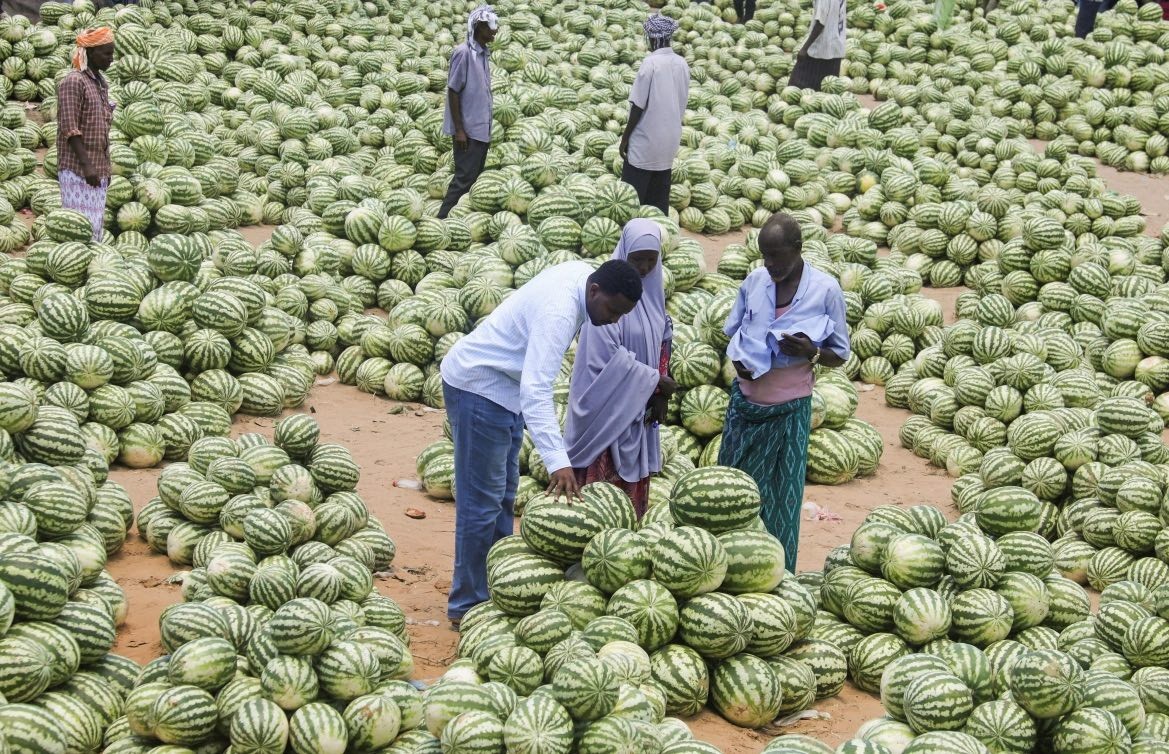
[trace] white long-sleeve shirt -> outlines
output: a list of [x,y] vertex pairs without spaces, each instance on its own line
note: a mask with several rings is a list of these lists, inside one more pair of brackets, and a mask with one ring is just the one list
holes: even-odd
[[523,417],[535,445],[549,471],[556,471],[571,466],[553,403],[553,386],[565,354],[587,317],[586,302],[587,279],[594,269],[585,262],[567,262],[542,272],[510,296],[473,331],[458,341],[440,363],[443,381],[454,387],[481,396]]

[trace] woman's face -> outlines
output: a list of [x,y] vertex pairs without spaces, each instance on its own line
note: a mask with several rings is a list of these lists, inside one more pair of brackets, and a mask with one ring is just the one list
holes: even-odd
[[627,257],[627,261],[635,268],[640,276],[644,278],[652,272],[658,261],[659,251],[652,249],[646,249],[630,252]]

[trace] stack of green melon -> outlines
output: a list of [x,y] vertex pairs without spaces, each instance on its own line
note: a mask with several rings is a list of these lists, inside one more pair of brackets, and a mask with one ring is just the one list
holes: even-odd
[[[961,511],[976,512],[987,493],[1031,521],[1027,526],[1055,538],[1060,570],[1082,582],[1087,577],[1097,590],[1118,579],[1139,559],[1153,578],[1165,577],[1165,566],[1151,556],[1160,552],[1162,471],[1168,457],[1160,436],[1164,422],[1157,393],[1165,388],[1159,356],[1145,357],[1136,342],[1155,343],[1165,274],[1159,265],[1163,242],[1138,235],[1144,224],[1128,198],[1112,194],[1081,196],[1056,189],[1027,197],[1014,234],[996,259],[973,268],[977,291],[958,297],[958,323],[944,329],[938,343],[924,349],[886,382],[886,402],[916,412],[901,430],[902,444],[959,478],[954,497]],[[1061,163],[1049,154],[1048,158],[1017,157],[1013,170],[1028,169],[1021,176],[1049,173],[1083,186],[1084,173],[1074,159]],[[1140,476],[1119,495],[1120,484]],[[1080,210],[1102,215],[1091,221]]]
[[948,84],[969,88],[953,98],[967,112],[976,108],[1016,119],[1028,137],[1059,140],[1084,154],[1121,169],[1165,173],[1169,168],[1162,118],[1169,109],[1161,99],[1167,79],[1164,28],[1158,9],[1124,2],[1098,17],[1094,31],[1084,41],[1071,36],[1076,13],[1068,5],[1025,2],[1008,3],[984,17],[977,2],[959,2],[951,26],[942,32],[929,4],[894,3],[885,11],[860,5],[850,15],[850,27],[859,30],[842,66],[841,87],[860,93],[868,92],[903,106],[915,106],[922,94],[957,94]]
[[[1168,77],[1164,54],[1164,26],[1157,8],[1120,3],[1112,13],[1102,14],[1088,40],[1077,40],[1069,33],[1074,16],[1066,6],[1008,3],[984,20],[974,10],[976,4],[960,4],[968,11],[941,38],[941,44],[926,61],[913,61],[946,78],[954,62],[970,66],[976,79],[966,82],[971,88],[984,81],[990,88],[982,100],[971,103],[1019,120],[1028,137],[1058,140],[1074,150],[1122,170],[1163,173],[1169,170],[1162,118],[1169,109],[1161,100]],[[902,104],[917,82],[907,76],[907,70],[888,69],[888,76],[872,77],[883,73],[891,55],[879,47],[883,35],[896,46],[912,47],[913,35],[933,33],[934,21],[923,12],[904,19],[904,9],[894,9],[890,13],[903,16],[895,22],[862,10],[853,21],[872,21],[880,34],[866,35],[843,68],[852,76],[852,91],[866,90]]]
[[609,754],[613,752],[654,751],[663,754],[716,754],[719,748],[695,739],[683,720],[665,716],[665,700],[655,684],[641,682],[649,673],[650,661],[646,653],[634,644],[614,640],[594,652],[583,645],[571,656],[565,656],[555,678],[544,684],[538,654],[523,646],[505,647],[485,662],[488,670],[482,672],[473,660],[459,659],[424,695],[427,735],[446,752],[481,751],[534,752],[542,754]]
[[[113,721],[105,736],[108,754],[143,754],[163,745],[210,751],[286,751],[322,752],[369,751],[390,745],[398,738],[415,738],[422,719],[421,693],[405,680],[413,670],[402,613],[393,601],[370,591],[371,576],[351,576],[339,584],[340,597],[329,600],[281,594],[281,583],[299,567],[289,558],[283,566],[271,558],[252,567],[253,602],[246,607],[229,597],[217,596],[173,606],[164,611],[159,623],[165,654],[144,667],[127,696],[124,715]],[[241,546],[221,545],[212,555],[212,563],[245,570],[250,561]],[[314,564],[307,564],[301,573],[309,574]]]
[[[308,349],[321,350],[308,335],[308,326],[319,321],[309,300],[329,300],[337,283],[287,274],[291,262],[276,252],[253,249],[237,232],[177,234],[171,233],[133,240],[124,232],[113,245],[89,243],[90,221],[75,211],[56,209],[44,216],[46,237],[30,246],[25,257],[9,259],[0,268],[6,331],[3,371],[12,381],[22,377],[51,391],[53,405],[62,405],[93,425],[93,437],[116,453],[119,445],[111,432],[149,439],[157,458],[124,458],[133,465],[152,465],[163,457],[181,457],[184,447],[201,434],[187,422],[173,417],[178,412],[197,422],[204,411],[187,403],[216,404],[221,425],[236,411],[269,415],[303,402],[318,367]],[[256,264],[266,258],[279,261],[266,275],[232,276],[233,264]],[[301,238],[290,226],[276,237]],[[155,425],[158,438],[136,425]],[[295,242],[286,254],[293,257],[299,247]],[[349,307],[348,293],[337,295]]]
[[[7,432],[0,473],[4,502],[0,503],[0,737],[10,751],[57,753],[98,750],[105,727],[121,713],[123,698],[138,670],[133,662],[112,653],[117,626],[126,620],[128,606],[122,589],[105,569],[107,558],[121,549],[134,512],[124,487],[107,478],[109,467],[100,453],[84,450],[74,417],[51,407],[36,408],[35,402],[21,418],[25,430],[16,433],[17,446]],[[21,412],[12,412],[5,418],[14,422]]]
[[319,425],[307,414],[293,414],[277,422],[274,444],[259,434],[245,434],[235,440],[224,437],[203,437],[191,445],[186,461],[169,464],[159,476],[157,496],[138,513],[138,531],[156,552],[165,553],[174,564],[189,565],[200,559],[191,577],[202,581],[208,556],[220,543],[242,542],[257,559],[313,552],[307,563],[339,556],[367,571],[383,571],[394,558],[394,545],[355,490],[361,471],[345,446],[319,442]]
[[853,534],[851,544],[833,551],[826,563],[818,594],[821,611],[817,631],[849,653],[851,678],[860,689],[876,692],[885,668],[897,658],[917,651],[932,652],[955,641],[985,649],[1010,638],[1029,646],[1042,644],[1070,625],[1088,617],[1091,601],[1082,586],[1058,572],[1053,545],[1025,525],[982,527],[992,510],[1001,512],[1011,507],[996,500],[978,514],[970,514],[949,525],[938,509],[923,505],[907,509],[884,506],[876,508]]
[[[1169,746],[1169,708],[1166,704],[1169,672],[1160,662],[1130,667],[1122,657],[1106,650],[1115,644],[1104,638],[1118,629],[1124,637],[1135,631],[1124,622],[1106,619],[1102,617],[1072,625],[1055,640],[1037,648],[1006,641],[985,654],[967,645],[951,644],[936,651],[902,657],[889,666],[881,681],[881,699],[888,715],[861,725],[854,737],[835,750],[841,754],[863,752],[874,754],[910,754],[1051,751],[1057,753],[1126,751],[1155,754]],[[765,754],[832,754],[833,749],[798,736],[774,739],[764,750]],[[1094,660],[1076,652],[1074,647],[1090,645]],[[1143,609],[1131,602],[1117,602],[1123,611]]]
[[655,502],[639,523],[627,496],[611,485],[599,483],[583,487],[583,500],[571,504],[541,495],[528,500],[519,534],[499,540],[488,555],[488,585],[492,598],[469,611],[461,624],[460,655],[470,660],[479,678],[502,684],[523,697],[546,688],[572,719],[606,731],[605,736],[651,733],[663,714],[691,716],[708,704],[731,722],[756,728],[838,693],[846,677],[846,657],[833,644],[813,637],[814,597],[792,576],[785,578],[783,546],[761,526],[758,489],[745,473],[717,466],[690,471],[679,478],[667,501]]
[[319,427],[310,416],[295,413],[276,424],[275,445],[258,435],[201,438],[190,447],[186,461],[169,464],[158,477],[159,496],[140,511],[137,522],[143,538],[177,564],[194,566],[183,578],[183,603],[169,607],[159,620],[164,655],[145,666],[127,697],[124,714],[113,722],[105,737],[110,754],[146,752],[161,744],[204,750],[263,751],[369,751],[421,736],[422,695],[407,682],[413,670],[405,617],[396,602],[375,592],[372,573],[389,567],[395,546],[354,490],[360,471],[344,447],[319,441]]

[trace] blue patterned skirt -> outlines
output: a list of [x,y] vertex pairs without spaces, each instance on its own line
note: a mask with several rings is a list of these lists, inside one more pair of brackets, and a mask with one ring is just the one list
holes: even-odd
[[811,418],[811,397],[806,397],[771,406],[763,406],[749,402],[743,395],[736,380],[728,409],[719,456],[719,464],[737,468],[749,474],[758,484],[762,499],[761,516],[769,532],[779,539],[784,546],[787,571],[795,573]]
[[101,241],[103,234],[104,219],[109,178],[103,178],[97,187],[89,186],[84,177],[67,170],[60,170],[58,174],[62,208],[78,211],[83,214],[90,220],[95,241]]

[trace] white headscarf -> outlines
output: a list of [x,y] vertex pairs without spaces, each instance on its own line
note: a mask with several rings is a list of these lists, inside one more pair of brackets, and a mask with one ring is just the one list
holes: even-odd
[[487,5],[481,5],[473,10],[469,15],[467,23],[468,40],[473,40],[476,26],[480,23],[487,23],[489,28],[493,30],[498,29],[498,17],[491,6]]

